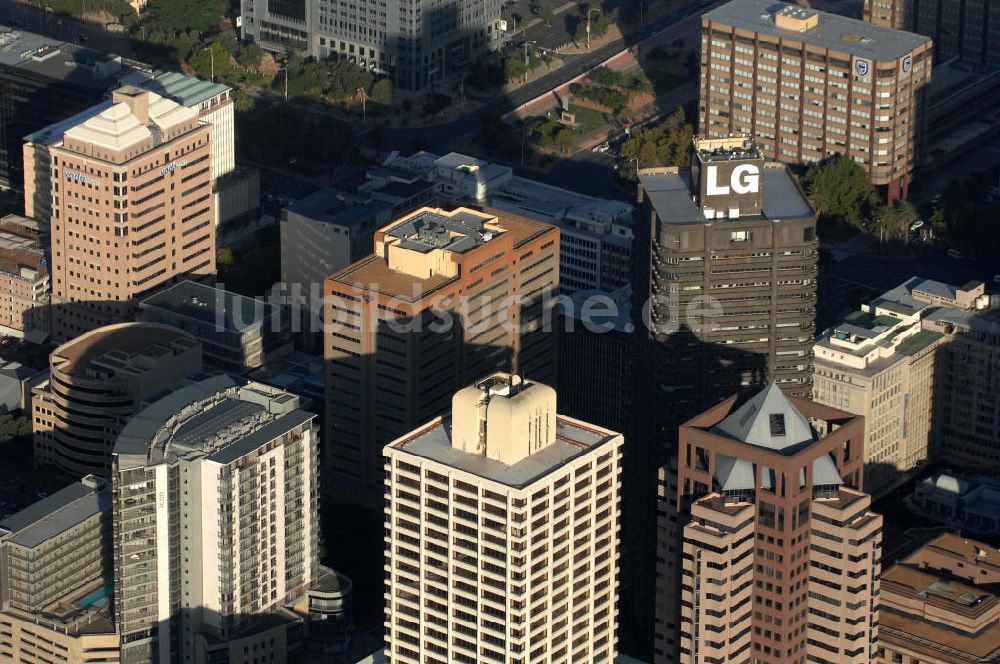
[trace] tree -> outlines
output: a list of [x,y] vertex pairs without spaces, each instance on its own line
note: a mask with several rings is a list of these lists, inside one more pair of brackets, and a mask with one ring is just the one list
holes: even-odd
[[393,86],[391,80],[386,77],[375,82],[372,86],[370,94],[370,99],[374,102],[386,106],[391,106],[393,99]]
[[[640,167],[677,166],[685,165],[690,162],[693,127],[687,122],[683,109],[678,109],[659,125],[654,127],[635,130],[630,138],[622,145],[622,155],[627,161],[638,160]],[[635,168],[625,168],[620,171],[621,176],[632,180],[635,176]]]
[[612,70],[606,67],[600,67],[589,73],[589,78],[597,85],[605,87],[614,87],[622,85],[624,77],[620,71]]
[[205,78],[213,77],[217,80],[222,78],[231,69],[230,52],[219,42],[215,42],[204,48],[196,48],[188,60],[189,65]]
[[866,172],[850,157],[837,155],[810,167],[802,178],[801,183],[818,213],[824,220],[838,224],[845,224],[859,229],[863,227],[865,219],[870,217],[878,199],[875,188],[871,183]]
[[218,268],[225,268],[230,267],[233,263],[234,258],[232,249],[228,247],[222,247],[217,252],[216,264]]
[[240,113],[247,113],[252,111],[256,107],[256,102],[253,97],[242,90],[237,90],[234,95],[234,110]]
[[561,127],[554,135],[555,142],[562,152],[569,153],[576,143],[576,137],[574,132],[567,127]]
[[871,230],[877,232],[882,243],[890,240],[906,240],[910,227],[918,218],[918,214],[913,205],[907,202],[901,202],[892,207],[879,206],[871,217]]
[[547,26],[551,27],[552,23],[554,19],[554,15],[552,11],[547,7],[542,7],[538,13],[540,20]]

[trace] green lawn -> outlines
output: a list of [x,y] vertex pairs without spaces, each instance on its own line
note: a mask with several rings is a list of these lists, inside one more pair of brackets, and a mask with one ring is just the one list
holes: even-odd
[[577,129],[584,135],[588,134],[607,124],[608,119],[606,114],[595,109],[574,104],[570,104],[569,111],[575,114],[577,125]]

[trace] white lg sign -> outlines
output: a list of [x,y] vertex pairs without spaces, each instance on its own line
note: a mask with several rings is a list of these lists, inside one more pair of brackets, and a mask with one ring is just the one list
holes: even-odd
[[750,164],[742,164],[733,169],[730,178],[730,186],[718,185],[718,167],[711,165],[706,167],[707,186],[706,194],[710,196],[719,195],[727,195],[731,191],[737,194],[758,193],[760,185],[760,172],[757,166]]

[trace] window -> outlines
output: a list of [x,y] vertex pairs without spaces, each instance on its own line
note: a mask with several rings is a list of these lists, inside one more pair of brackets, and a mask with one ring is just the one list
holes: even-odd
[[783,413],[773,413],[769,415],[770,436],[786,436],[785,422],[785,418]]

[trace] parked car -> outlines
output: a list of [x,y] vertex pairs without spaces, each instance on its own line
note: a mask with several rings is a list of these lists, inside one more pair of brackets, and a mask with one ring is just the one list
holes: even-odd
[[946,253],[948,257],[955,259],[960,259],[964,256],[959,250],[955,249],[948,249]]

